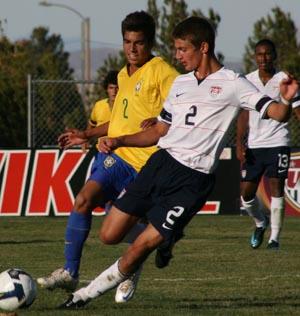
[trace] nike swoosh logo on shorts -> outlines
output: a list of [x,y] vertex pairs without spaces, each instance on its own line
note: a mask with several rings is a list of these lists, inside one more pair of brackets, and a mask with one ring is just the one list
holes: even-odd
[[278,173],[281,173],[286,172],[286,169],[282,169],[284,170],[278,170]]
[[163,222],[162,227],[169,230],[172,230],[172,228],[167,227],[165,223],[164,224]]

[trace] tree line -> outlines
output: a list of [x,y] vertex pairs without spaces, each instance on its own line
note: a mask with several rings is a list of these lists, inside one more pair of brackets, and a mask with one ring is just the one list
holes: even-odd
[[[19,40],[14,42],[6,37],[0,25],[0,63],[1,67],[0,78],[0,147],[5,148],[26,147],[27,143],[27,77],[30,73],[33,79],[56,80],[74,80],[74,73],[69,64],[69,53],[65,51],[63,41],[60,35],[50,34],[48,29],[44,27],[38,27],[33,30],[29,39]],[[289,13],[282,10],[278,7],[274,7],[268,15],[260,19],[254,24],[252,35],[248,38],[243,57],[243,67],[245,74],[257,68],[254,62],[254,46],[257,41],[263,38],[269,38],[274,42],[278,50],[277,67],[291,73],[300,79],[300,44],[297,39],[297,28]],[[205,15],[200,9],[189,10],[185,0],[164,0],[160,8],[155,0],[148,0],[147,10],[155,19],[157,27],[155,53],[161,56],[174,65],[181,71],[183,71],[174,59],[171,33],[174,27],[179,21],[191,15],[205,17],[209,19],[217,31],[221,18],[220,14],[211,9]],[[69,86],[70,91],[58,98],[55,93],[49,94],[39,92],[34,96],[40,100],[39,104],[43,104],[38,122],[39,128],[55,137],[59,126],[72,124],[70,112],[87,119],[80,93],[76,88]],[[97,81],[102,81],[107,72],[112,69],[120,70],[124,65],[126,60],[121,50],[118,55],[108,56],[103,65],[97,71]],[[91,100],[96,98],[103,97],[104,91],[98,85],[90,96]],[[60,116],[54,120],[48,119],[59,109]],[[218,58],[222,61],[226,61],[226,57],[221,52],[217,52]],[[295,128],[300,132],[298,123],[294,121]]]

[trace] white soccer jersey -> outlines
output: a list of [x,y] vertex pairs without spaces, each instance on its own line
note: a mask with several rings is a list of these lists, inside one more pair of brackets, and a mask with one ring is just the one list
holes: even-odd
[[260,116],[263,117],[269,104],[273,101],[271,99],[260,92],[247,80],[242,76],[228,69],[222,68],[220,70],[208,76],[201,82],[198,81],[193,72],[178,76],[175,80],[158,120],[171,124],[167,134],[159,140],[158,146],[167,150],[171,155],[175,159],[186,166],[205,173],[211,173],[215,170],[217,162],[225,144],[230,125],[241,107],[260,111]]
[[[251,148],[266,148],[284,146],[288,146],[290,138],[289,136],[288,123],[281,123],[275,120],[270,119],[266,120],[262,120],[258,112],[250,111],[249,114],[249,124],[248,147]],[[264,85],[260,79],[258,70],[250,73],[246,76],[248,80],[252,82],[262,93],[269,96],[273,99],[280,102],[281,97],[280,94],[280,82],[288,76],[282,71],[278,72]],[[292,104],[293,108],[300,106],[300,99]]]

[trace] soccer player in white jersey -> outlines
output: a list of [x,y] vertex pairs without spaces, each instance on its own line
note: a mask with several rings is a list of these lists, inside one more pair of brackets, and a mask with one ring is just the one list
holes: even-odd
[[[254,221],[256,226],[249,243],[254,250],[262,244],[265,231],[268,225],[269,221],[260,208],[256,194],[258,186],[263,174],[267,177],[271,195],[271,207],[270,212],[271,232],[267,247],[269,249],[279,249],[279,237],[283,222],[285,206],[284,193],[284,186],[288,173],[290,155],[288,123],[274,120],[265,120],[261,118],[258,112],[252,111],[242,111],[238,117],[237,136],[237,157],[242,162],[241,173],[241,204]],[[283,71],[276,71],[274,64],[277,55],[275,46],[273,42],[267,39],[263,39],[258,42],[255,47],[255,59],[258,69],[248,74],[246,78],[250,81],[263,93],[278,101],[282,100],[282,96],[280,90],[280,82],[288,77]],[[297,96],[293,99],[292,106],[298,117],[300,117],[300,98]],[[249,125],[247,148],[244,145],[244,139]]]
[[[192,17],[183,21],[176,26],[173,33],[177,58],[189,73],[177,77],[172,86],[156,125],[142,132],[113,138],[105,138],[100,141],[100,150],[106,154],[117,148],[127,146],[145,147],[158,143],[160,150],[153,154],[142,169],[134,182],[130,184],[122,196],[115,201],[110,213],[104,220],[100,233],[101,241],[107,244],[117,244],[126,233],[140,218],[145,217],[149,220],[147,227],[117,261],[104,271],[87,286],[73,293],[60,307],[64,309],[80,308],[92,299],[103,294],[131,276],[147,258],[163,241],[173,239],[177,231],[181,231],[205,202],[214,185],[214,174],[219,156],[224,146],[229,127],[241,108],[247,108],[258,111],[261,117],[276,119],[280,121],[288,120],[290,112],[290,105],[278,103],[257,90],[248,80],[230,70],[225,69],[216,58],[214,53],[215,33],[209,22],[203,18]],[[281,84],[281,92],[288,104],[298,88],[296,80],[288,79]]]

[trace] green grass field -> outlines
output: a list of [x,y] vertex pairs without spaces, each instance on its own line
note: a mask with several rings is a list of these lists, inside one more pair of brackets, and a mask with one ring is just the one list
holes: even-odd
[[[174,252],[175,256],[170,266],[162,270],[154,267],[154,255],[151,255],[145,265],[134,300],[124,305],[114,304],[114,290],[90,303],[83,311],[59,311],[54,308],[68,296],[61,290],[51,292],[39,289],[37,299],[29,309],[18,311],[18,315],[53,315],[120,315],[124,316],[147,315],[258,315],[300,315],[300,218],[286,218],[282,238],[280,251],[266,250],[266,239],[260,249],[252,250],[249,245],[249,237],[252,231],[252,221],[246,216],[197,216],[190,224],[186,231],[186,237],[177,244]],[[23,268],[35,278],[42,276],[63,265],[63,247],[66,218],[24,218],[26,217],[10,218],[1,217],[0,222],[0,271],[13,267]],[[97,238],[97,231],[102,219],[96,216],[93,223],[93,228],[84,250],[81,272],[81,286],[116,260],[126,245],[112,246],[102,246]]]

